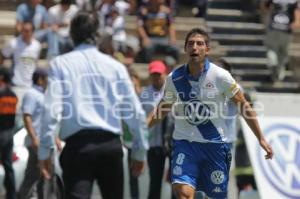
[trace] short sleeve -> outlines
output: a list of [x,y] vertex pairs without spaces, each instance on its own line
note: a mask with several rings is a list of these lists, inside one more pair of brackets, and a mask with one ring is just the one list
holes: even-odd
[[164,93],[163,100],[166,102],[171,103],[173,104],[177,99],[176,95],[176,91],[172,80],[171,75],[169,75],[166,80],[165,82],[164,89]]
[[49,24],[55,24],[56,22],[56,16],[52,8],[51,7],[48,11],[48,20]]
[[18,6],[17,9],[16,14],[16,18],[17,22],[24,22],[25,21],[23,13],[24,8],[24,4],[22,4]]
[[37,104],[35,98],[32,94],[31,92],[27,92],[24,97],[23,99],[22,106],[22,110],[23,114],[27,114],[31,115],[33,114]]
[[48,14],[47,10],[43,5],[39,5],[37,9],[39,10],[37,11],[42,17],[42,18],[41,22],[44,23],[48,23]]
[[10,41],[9,41],[2,50],[1,52],[4,57],[7,58],[11,57],[14,51],[15,47],[15,39],[14,39]]
[[231,98],[240,90],[240,88],[237,83],[234,79],[229,72],[225,71],[224,72],[220,77],[220,85],[221,89],[224,93],[226,97]]

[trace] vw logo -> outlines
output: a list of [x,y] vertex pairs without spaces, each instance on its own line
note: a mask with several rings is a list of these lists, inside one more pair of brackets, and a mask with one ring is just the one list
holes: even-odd
[[207,123],[210,116],[211,116],[209,107],[205,104],[198,100],[194,99],[195,100],[190,100],[184,107],[184,114],[187,121],[189,123],[193,125],[197,125]]
[[218,185],[223,183],[225,178],[224,173],[225,172],[218,170],[216,170],[212,172],[211,175],[211,180],[213,183]]
[[272,161],[268,161],[264,160],[264,151],[258,148],[257,149],[260,158],[259,162],[262,169],[268,180],[274,188],[278,190],[283,194],[291,198],[300,198],[300,130],[292,126],[288,125],[273,125],[265,130],[266,136],[267,141],[272,145],[275,155]]

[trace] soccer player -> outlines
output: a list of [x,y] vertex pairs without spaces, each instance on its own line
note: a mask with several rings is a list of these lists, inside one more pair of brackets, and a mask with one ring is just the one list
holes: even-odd
[[152,112],[148,118],[148,124],[150,127],[163,118],[171,109],[175,120],[175,128],[173,136],[172,171],[172,187],[177,198],[182,199],[188,199],[193,198],[196,190],[203,191],[208,197],[213,198],[223,199],[227,197],[227,193],[228,177],[231,159],[231,152],[229,144],[226,141],[229,133],[225,123],[224,115],[226,115],[224,105],[226,98],[230,98],[239,108],[242,115],[257,138],[261,146],[266,152],[265,159],[271,159],[273,155],[272,149],[265,139],[258,123],[255,112],[245,99],[236,82],[228,72],[212,63],[207,58],[209,51],[209,36],[203,29],[196,28],[188,32],[185,41],[185,50],[188,58],[188,62],[175,70],[168,76],[165,85],[165,93],[163,99],[159,104],[156,110]]

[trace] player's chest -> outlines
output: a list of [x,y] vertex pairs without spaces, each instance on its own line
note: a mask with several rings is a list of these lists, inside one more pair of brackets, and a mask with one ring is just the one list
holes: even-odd
[[216,82],[206,79],[204,80],[194,81],[190,81],[191,89],[191,96],[197,96],[197,99],[204,101],[214,101],[219,99],[222,95],[222,94],[220,90],[217,86]]

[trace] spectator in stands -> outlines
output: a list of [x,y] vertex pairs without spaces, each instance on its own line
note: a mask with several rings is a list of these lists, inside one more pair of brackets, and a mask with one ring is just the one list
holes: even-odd
[[137,46],[135,43],[139,42],[137,41],[132,37],[128,37],[128,38],[125,43],[125,48],[121,51],[116,50],[116,48],[113,44],[113,40],[112,35],[105,35],[100,37],[98,44],[98,49],[102,52],[111,56],[115,58],[122,63],[128,68],[134,63],[134,59],[137,51]]
[[[135,5],[135,7],[140,8],[141,6],[145,6],[149,1],[150,0],[130,0],[129,3],[133,5]],[[164,3],[173,10],[175,7],[177,3],[177,0],[165,0]]]
[[41,45],[37,40],[33,38],[33,24],[29,22],[22,23],[21,35],[9,41],[2,50],[1,53],[2,55],[0,59],[0,63],[3,63],[4,59],[12,57],[13,62],[12,71],[13,75],[12,82],[14,86],[14,90],[18,96],[20,102],[26,90],[31,87],[32,83],[32,76],[37,66],[37,62],[39,58],[41,49]]
[[124,16],[119,14],[119,12],[118,7],[114,6],[113,6],[110,14],[110,18],[105,27],[106,34],[107,33],[112,35],[113,43],[115,47],[115,49],[123,51],[125,50],[125,45],[127,37],[125,30],[125,21]]
[[111,19],[111,15],[114,4],[116,0],[101,0],[96,3],[96,11],[98,15],[99,23],[100,21],[99,28],[101,30],[99,30],[102,35],[106,34],[105,33],[105,27],[110,23]]
[[16,107],[18,99],[15,94],[10,87],[10,75],[8,70],[2,67],[0,70],[0,159],[4,168],[5,174],[4,180],[4,184],[6,191],[6,199],[16,199],[16,189],[14,172],[13,165],[13,129],[15,125],[15,121]]
[[274,80],[283,80],[285,75],[285,67],[288,62],[288,47],[291,40],[292,35],[291,33],[296,29],[300,28],[300,2],[296,0],[275,0],[277,1],[271,0],[263,0],[261,6],[263,10],[270,9],[270,20],[267,28],[265,44],[269,50],[268,55],[270,58],[273,57],[272,65],[273,73]]
[[27,1],[21,4],[17,7],[16,18],[17,22],[16,23],[16,27],[17,33],[20,33],[22,29],[22,25],[26,22],[30,22],[33,24],[35,32],[35,36],[38,40],[43,42],[47,41],[47,38],[48,16],[46,8],[42,5],[41,4],[41,0],[27,0]]
[[164,4],[164,0],[150,0],[146,5],[141,7],[138,16],[138,34],[140,39],[141,45],[144,49],[145,57],[145,62],[150,62],[153,57],[156,53],[161,53],[171,55],[178,63],[179,59],[179,50],[176,46],[176,36],[173,19],[171,12],[171,9]]
[[75,0],[75,3],[79,9],[79,10],[84,11],[85,11],[89,12],[94,10],[93,7],[94,9],[94,4],[93,6],[94,1],[88,0]]
[[49,24],[51,28],[49,35],[48,49],[48,53],[49,57],[53,57],[58,55],[69,51],[73,48],[73,44],[69,34],[70,23],[72,19],[77,13],[79,9],[76,5],[72,4],[73,0],[60,0],[60,3],[49,8],[48,14],[49,18]]

